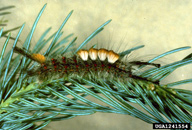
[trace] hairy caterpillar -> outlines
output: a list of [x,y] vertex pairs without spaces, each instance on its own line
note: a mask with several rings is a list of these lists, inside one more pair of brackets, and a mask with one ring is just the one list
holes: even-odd
[[38,76],[40,80],[52,79],[61,78],[67,76],[74,76],[78,75],[86,78],[97,77],[104,79],[108,79],[112,80],[115,78],[122,80],[137,79],[154,83],[159,84],[158,81],[150,81],[149,79],[135,75],[132,74],[132,66],[137,65],[152,65],[156,67],[160,67],[160,64],[156,64],[152,63],[136,61],[126,63],[122,62],[122,59],[119,54],[115,53],[113,50],[109,50],[102,48],[99,49],[91,48],[89,50],[85,50],[83,49],[78,51],[74,56],[70,57],[62,56],[63,57],[53,58],[47,58],[43,55],[39,54],[31,54],[28,52],[20,48],[16,47],[14,49],[15,53],[16,52],[26,56],[32,60],[33,60],[39,63],[40,65],[35,69],[28,71],[27,72],[29,76],[34,76],[34,75]]

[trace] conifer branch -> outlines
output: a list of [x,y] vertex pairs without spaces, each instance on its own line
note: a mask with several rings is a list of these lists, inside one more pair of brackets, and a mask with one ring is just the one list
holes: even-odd
[[[120,80],[110,80],[110,78],[102,79],[98,79],[91,75],[84,77],[75,75],[56,79],[49,79],[41,83],[38,82],[26,74],[26,70],[32,69],[36,64],[24,56],[21,61],[21,55],[17,55],[13,58],[13,51],[22,32],[24,24],[20,29],[13,45],[13,47],[6,55],[5,53],[6,47],[10,38],[10,34],[4,43],[0,58],[0,108],[0,127],[3,129],[35,129],[40,129],[44,127],[52,121],[55,121],[68,119],[82,115],[89,115],[98,112],[123,114],[132,116],[140,119],[148,123],[170,122],[177,123],[192,122],[192,118],[191,114],[192,110],[192,100],[191,96],[192,92],[190,90],[176,89],[175,86],[188,83],[192,83],[192,79],[188,79],[163,85],[146,80],[136,79],[127,80],[125,83]],[[68,15],[57,32],[52,35],[47,39],[44,38],[52,28],[48,28],[42,35],[36,44],[33,50],[30,49],[30,42],[39,19],[46,5],[45,5],[40,12],[23,46],[27,51],[31,50],[32,53],[36,53],[40,52],[42,48],[52,40],[51,44],[45,53],[46,56],[54,56],[64,54],[74,48],[76,38],[75,36],[71,42],[68,38],[72,36],[71,34],[61,40],[62,34],[61,30],[69,18],[72,12]],[[142,72],[139,76],[150,79],[153,81],[162,80],[176,69],[180,67],[192,63],[192,59],[191,54],[181,60],[158,68],[153,68]],[[111,20],[109,20],[102,25],[95,31],[77,48],[75,48],[76,52],[84,46],[97,34],[104,29],[104,26],[108,24]],[[150,63],[160,58],[176,52],[190,48],[191,47],[183,47],[161,54],[147,62]],[[143,46],[139,46],[125,51],[119,54],[122,57]],[[134,103],[140,105],[145,113],[133,106],[131,103]],[[95,101],[89,100],[88,96],[94,97]],[[3,28],[0,31],[0,36],[3,37]],[[34,125],[35,123],[42,121],[41,125]],[[63,47],[63,50],[57,47]],[[146,67],[144,65],[139,68]],[[97,102],[102,102],[102,105]],[[70,43],[67,46],[66,43]]]

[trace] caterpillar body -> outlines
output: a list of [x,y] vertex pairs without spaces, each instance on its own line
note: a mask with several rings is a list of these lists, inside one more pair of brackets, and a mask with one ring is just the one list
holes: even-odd
[[159,84],[158,81],[150,81],[149,79],[135,75],[133,75],[131,67],[135,65],[152,65],[156,67],[161,67],[159,66],[161,65],[152,63],[136,61],[135,62],[123,63],[120,57],[117,53],[112,50],[108,50],[103,48],[99,49],[91,48],[89,50],[85,50],[83,49],[78,51],[74,56],[70,57],[66,57],[64,56],[56,58],[47,58],[43,55],[39,54],[31,54],[28,52],[20,48],[16,47],[15,46],[14,51],[23,55],[39,63],[40,65],[35,69],[34,69],[27,71],[28,75],[31,76],[37,76],[40,80],[55,79],[65,77],[72,77],[77,75],[82,77],[89,78],[89,79],[94,77],[111,80],[115,79],[124,80],[137,79],[157,84]]

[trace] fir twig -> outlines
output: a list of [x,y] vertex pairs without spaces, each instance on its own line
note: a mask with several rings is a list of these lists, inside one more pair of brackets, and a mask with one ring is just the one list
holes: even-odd
[[[192,110],[191,92],[192,91],[172,88],[175,86],[192,82],[192,79],[189,79],[172,83],[165,85],[154,84],[150,82],[137,79],[132,79],[131,81],[123,82],[116,80],[105,79],[105,80],[90,78],[91,77],[83,78],[79,76],[69,77],[53,80],[48,80],[42,83],[38,83],[27,76],[24,72],[27,69],[31,69],[34,65],[31,61],[25,57],[20,60],[20,54],[13,58],[13,50],[24,27],[24,25],[22,25],[13,45],[13,49],[5,55],[5,51],[11,35],[8,35],[3,47],[0,58],[0,99],[1,103],[0,110],[0,127],[3,129],[30,129],[28,128],[36,129],[40,129],[44,127],[52,121],[55,121],[69,119],[81,115],[88,115],[96,113],[94,112],[116,113],[130,115],[140,119],[148,123],[169,122],[192,122],[191,114]],[[62,50],[57,48],[62,46],[68,42],[68,38],[72,36],[71,34],[62,40],[58,41],[62,34],[61,30],[69,18],[72,12],[70,12],[56,33],[55,33],[46,40],[45,37],[50,30],[50,28],[45,31],[40,38],[31,52],[36,53],[40,51],[52,39],[53,39],[48,49],[45,53],[46,56],[52,56],[64,54],[74,47],[75,43],[76,37]],[[179,61],[157,68],[152,68],[141,73],[140,76],[154,80],[161,80],[167,76],[176,69],[182,66],[192,63],[191,53],[190,55]],[[30,50],[30,42],[39,19],[46,5],[45,5],[40,12],[23,46],[26,50]],[[102,25],[87,38],[76,50],[76,52],[84,46],[98,33],[103,30],[104,26],[110,22],[110,20]],[[181,48],[178,48],[160,55],[150,60],[149,63],[169,54],[189,48],[190,47],[185,47]],[[120,53],[122,57],[128,54],[132,51],[140,48],[144,46],[139,46]],[[130,103],[134,103],[140,105],[145,113],[139,110]],[[90,100],[87,96],[91,96],[96,99],[94,101]],[[42,122],[39,126],[35,126],[34,123],[42,121]],[[3,29],[0,29],[0,36],[3,37]],[[99,102],[98,101],[102,102],[102,106]]]
[[[12,12],[2,12],[8,9],[14,8],[16,6],[8,6],[0,8],[0,19],[1,17],[0,22],[0,29],[8,24],[5,24],[9,21],[8,20],[4,20],[4,17],[2,17],[9,14]],[[1,37],[3,36],[4,37],[8,37],[7,34],[12,31],[16,30],[20,28],[20,26],[18,27],[16,27],[2,32]],[[15,38],[14,38],[10,36],[9,35],[9,39],[15,40]]]

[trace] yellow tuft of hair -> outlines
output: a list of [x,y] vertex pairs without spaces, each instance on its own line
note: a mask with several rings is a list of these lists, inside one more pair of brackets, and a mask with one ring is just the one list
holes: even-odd
[[88,59],[88,51],[86,50],[82,50],[84,49],[80,50],[76,53],[81,57],[82,60],[87,61]]
[[40,63],[44,63],[46,60],[45,56],[40,54],[32,54],[31,56],[33,60],[34,60]]

